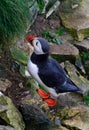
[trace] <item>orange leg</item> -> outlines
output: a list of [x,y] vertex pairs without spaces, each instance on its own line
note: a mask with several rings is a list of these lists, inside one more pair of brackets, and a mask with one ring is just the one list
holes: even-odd
[[49,98],[43,101],[46,103],[48,103],[46,104],[50,107],[56,106],[57,102],[57,100],[55,99]]
[[37,91],[40,97],[44,99],[46,99],[50,97],[50,93],[45,92],[45,91],[40,88],[37,90]]
[[45,92],[45,91],[40,88],[37,90],[37,91],[40,97],[43,98],[45,103],[47,103],[48,106],[52,107],[56,105],[57,101],[58,100],[50,98],[50,93]]

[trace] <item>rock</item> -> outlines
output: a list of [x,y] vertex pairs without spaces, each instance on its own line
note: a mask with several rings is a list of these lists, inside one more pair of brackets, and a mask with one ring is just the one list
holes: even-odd
[[61,122],[59,118],[57,117],[55,117],[55,124],[59,126],[61,125]]
[[0,104],[0,113],[5,111],[6,110],[8,109],[4,106]]
[[76,130],[89,130],[89,108],[84,106],[79,106],[81,107],[77,106],[79,107],[73,107],[69,109],[70,108],[62,110],[59,114],[59,118],[61,119],[62,123],[66,128]]
[[74,55],[75,56],[79,54],[79,52],[77,48],[71,44],[67,43],[68,44],[63,44],[57,45],[55,44],[51,45],[50,49],[51,47],[51,53],[53,54],[66,55]]
[[25,126],[24,125],[24,121],[23,123],[22,117],[20,113],[13,104],[11,100],[11,99],[6,96],[1,94],[0,97],[0,103],[2,107],[2,111],[0,113],[0,117],[7,122],[7,124],[11,125],[12,126],[17,130],[24,130]]
[[57,61],[58,59],[59,63],[61,61],[62,62],[64,60],[68,60],[69,59],[73,61],[74,58],[74,61],[79,54],[79,51],[76,47],[71,44],[67,43],[68,44],[63,44],[57,45],[55,44],[51,45],[50,49],[51,47],[51,55],[52,55],[54,59],[55,57]]
[[33,48],[32,48],[30,44],[29,44],[23,39],[22,39],[18,41],[17,46],[17,47],[10,48],[10,50],[12,57],[15,61],[15,62],[17,65],[20,73],[23,77],[27,76],[25,74],[25,72],[27,68],[27,63],[29,58],[32,53]]
[[53,127],[53,130],[70,130],[66,128],[67,127],[61,126],[60,126]]
[[83,40],[82,42],[78,42],[76,41],[74,42],[75,46],[78,46],[76,47],[80,50],[80,54],[81,58],[85,71],[86,75],[87,73],[87,77],[89,80],[89,40],[87,39]]
[[81,71],[82,72],[85,74],[86,74],[85,69],[83,65],[82,61],[80,57],[77,57],[75,63],[76,67],[78,67]]
[[4,126],[0,125],[0,130],[15,130],[15,129],[9,126]]
[[65,68],[69,76],[74,82],[74,83],[82,89],[83,89],[84,93],[88,92],[89,90],[89,81],[80,74],[77,70],[74,65],[67,61],[65,63]]
[[68,129],[67,128],[63,126],[59,126],[58,129],[54,129],[57,130],[70,130]]
[[85,51],[89,50],[89,40],[86,39],[80,42],[75,41],[74,43],[82,52],[82,50]]
[[44,111],[47,110],[48,107],[47,107],[46,103],[44,103],[37,93],[36,88],[35,89],[36,83],[34,86],[34,82],[32,78],[30,77],[31,79],[28,81],[26,85],[28,85],[26,86],[30,88],[29,89],[24,87],[15,86],[15,87],[13,86],[8,89],[6,94],[10,96],[8,97],[12,97],[13,102],[17,105],[15,106],[18,106],[19,110],[21,113],[23,117],[25,123],[26,129],[27,130],[31,129],[34,130],[45,130],[45,129],[49,130],[51,126],[51,122],[50,119],[48,119],[47,115],[42,111],[42,107]]
[[[60,4],[60,1],[56,0],[50,1],[52,0],[43,0],[42,2],[38,1],[38,4],[40,8],[39,12],[43,14],[45,13],[46,14],[46,18],[47,18],[55,11],[56,11]],[[41,7],[42,5],[44,7]],[[41,3],[41,6],[40,5]]]
[[87,76],[88,80],[89,78],[89,59],[84,62],[84,66]]
[[33,49],[32,45],[27,42],[26,39],[23,38],[18,41],[17,42],[17,47],[24,51],[26,54],[31,55],[33,51]]
[[[31,26],[35,20],[37,16],[38,10],[39,10],[38,7],[37,1],[33,0],[32,0],[28,2],[29,10],[30,19],[29,17],[30,23],[29,27],[30,26]],[[29,29],[29,28],[28,27],[28,29]]]
[[89,59],[84,62],[84,67],[87,74],[87,78],[89,79]]
[[[60,2],[61,1],[55,0],[57,1],[53,0],[53,1],[50,2],[50,0],[46,8],[47,14],[46,13],[46,18],[48,18],[56,9],[57,11],[58,6],[59,8]],[[52,4],[52,5],[51,6],[51,4]],[[50,7],[52,8],[49,8]]]
[[3,92],[8,88],[11,87],[12,83],[7,79],[0,78],[0,91],[4,91]]
[[29,57],[24,51],[17,47],[12,47],[14,48],[10,48],[11,56],[12,54],[13,59],[24,65],[27,65],[27,62]]
[[51,128],[51,122],[50,121],[43,111],[36,105],[35,105],[26,104],[22,105],[20,109],[23,116],[24,122],[25,120],[26,128],[27,129],[30,130],[28,129],[41,130],[50,130]]
[[0,125],[8,126],[6,125],[8,125],[7,122],[0,117]]
[[[89,36],[89,9],[88,4],[89,6],[89,1],[87,0],[79,0],[75,1],[71,0],[72,1],[68,0],[65,0],[65,2],[64,0],[60,6],[60,12],[59,14],[62,20],[63,25],[70,30],[71,33],[74,38],[75,39],[79,41],[82,41],[84,38]],[[73,5],[76,5],[77,4],[76,8],[73,8]]]
[[60,109],[63,109],[64,107],[67,108],[65,107],[69,108],[74,106],[78,106],[79,105],[84,104],[84,100],[83,96],[82,96],[78,94],[74,93],[70,92],[72,93],[67,93],[64,95],[60,95],[58,98],[58,105]]

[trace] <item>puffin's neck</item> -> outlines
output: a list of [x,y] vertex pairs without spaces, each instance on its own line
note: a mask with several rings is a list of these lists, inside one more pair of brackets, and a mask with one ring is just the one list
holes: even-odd
[[46,54],[38,55],[33,52],[31,56],[31,61],[36,64],[43,63],[41,62],[46,62],[48,58],[49,54]]

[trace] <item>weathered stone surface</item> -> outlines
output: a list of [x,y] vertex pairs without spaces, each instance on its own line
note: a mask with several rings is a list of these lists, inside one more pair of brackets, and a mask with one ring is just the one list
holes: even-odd
[[82,60],[83,66],[85,70],[86,75],[87,73],[87,77],[89,80],[89,39],[84,39],[83,41],[79,42],[75,41],[74,43],[76,47],[77,45],[77,49],[78,47],[80,51],[80,55]]
[[86,74],[85,69],[82,62],[81,57],[77,57],[79,58],[76,58],[75,64],[77,68],[78,67],[81,71],[82,72],[85,74]]
[[65,67],[68,73],[68,74],[72,80],[73,80],[76,85],[83,89],[85,93],[89,91],[89,81],[80,74],[76,69],[74,65],[67,61],[65,63]]
[[[40,129],[41,130],[49,130],[51,126],[51,124],[50,120],[47,116],[42,110],[41,108],[42,108],[44,104],[46,108],[47,107],[48,107],[45,102],[45,105],[44,103],[37,93],[36,89],[37,87],[35,89],[36,84],[34,84],[34,82],[31,77],[29,78],[31,78],[29,82],[29,79],[26,85],[30,88],[28,89],[23,87],[19,88],[18,86],[16,87],[17,86],[13,87],[15,86],[10,87],[7,91],[7,95],[9,92],[9,97],[12,97],[13,103],[14,101],[16,105],[19,106],[19,110],[21,113],[23,117],[25,123],[26,129],[27,130],[31,129],[34,130]],[[2,112],[4,109],[3,107],[3,109]]]
[[[47,11],[46,18],[48,18],[56,9],[57,11],[58,6],[59,8],[60,2],[59,0],[54,1],[56,0],[51,1],[49,0],[48,4],[46,8],[46,13]],[[44,1],[44,3],[45,3],[45,2]],[[49,9],[49,7],[50,7],[50,8]]]
[[26,39],[23,38],[21,39],[18,41],[17,40],[17,44],[18,48],[22,49],[26,54],[31,55],[33,51],[33,49],[32,45],[27,42]]
[[27,63],[29,56],[22,50],[17,47],[12,47],[14,48],[10,48],[11,54],[13,58],[14,59],[24,65],[27,65]]
[[69,43],[65,44],[63,44],[57,45],[55,44],[51,45],[50,50],[51,48],[51,53],[53,54],[66,55],[74,55],[75,56],[79,54],[79,51],[76,47]]
[[30,22],[30,25],[29,26],[33,25],[31,24],[35,21],[39,8],[38,10],[38,6],[37,1],[33,0],[32,0],[28,2],[29,6],[29,10],[30,20],[29,18]]
[[34,105],[27,104],[23,104],[25,105],[22,105],[20,109],[23,116],[24,122],[25,120],[26,128],[26,129],[30,129],[29,130],[31,129],[34,130],[38,129],[36,130],[51,130],[51,123],[47,116],[46,115],[38,106],[33,104]]
[[[52,120],[52,124],[53,124],[55,116],[56,116],[60,119],[61,123],[61,124],[60,126],[54,125],[51,127],[55,130],[68,130],[66,129],[71,130],[89,130],[89,108],[83,105],[79,106],[79,105],[75,107],[71,106],[73,107],[65,107],[62,109],[61,110],[62,111],[56,111],[56,113],[54,114],[49,112],[48,115],[51,119]],[[60,105],[59,108],[60,109]]]
[[4,91],[3,92],[9,87],[11,87],[12,83],[7,79],[0,78],[0,91]]
[[9,126],[4,126],[0,125],[0,130],[15,130],[15,129]]
[[79,130],[89,130],[89,108],[88,107],[80,106],[81,107],[77,106],[79,107],[73,107],[69,109],[65,109],[60,112],[59,115],[60,119],[62,120],[62,124],[66,126],[68,129]]
[[89,59],[85,61],[84,66],[88,79],[89,79]]
[[77,47],[78,45],[78,49],[79,48],[86,51],[89,50],[89,40],[87,39],[84,40],[80,42],[75,41],[74,43]]
[[4,110],[8,110],[7,109],[5,106],[0,104],[0,113],[6,111]]
[[[83,104],[83,97],[82,97],[79,95],[74,95],[72,92],[71,94],[67,93],[66,95],[60,95],[60,97],[58,99],[58,104],[55,108],[54,106],[52,113],[51,110],[46,106],[48,105],[44,104],[45,103],[41,101],[41,100],[36,93],[36,90],[35,93],[33,92],[34,97],[33,95],[33,100],[29,100],[28,103],[30,104],[34,104],[32,105],[37,104],[39,104],[40,108],[44,110],[45,110],[46,115],[48,116],[52,123],[52,128],[55,130],[70,130],[66,127],[62,126],[62,123],[60,122],[60,124],[58,125],[55,124],[55,118],[58,117],[59,117],[60,113],[64,108],[68,108],[69,110],[70,107],[77,106],[80,104],[81,104],[81,101]],[[37,88],[36,85],[35,83],[34,85],[34,81],[33,83],[31,79],[32,88],[30,86],[30,91],[32,89],[34,88],[32,87]],[[63,113],[63,117],[64,115],[67,119],[67,113]],[[61,118],[58,119],[61,121],[61,119]],[[38,101],[39,99],[39,103]]]
[[66,44],[62,44],[58,45],[54,44],[50,46],[51,52],[52,57],[56,59],[57,61],[62,62],[65,60],[69,60],[69,59],[73,61],[74,60],[76,60],[76,58],[79,54],[79,50],[73,45],[69,43],[64,43]]
[[66,128],[67,127],[59,126],[55,126],[57,127],[53,127],[53,130],[70,130]]
[[1,94],[0,97],[0,103],[2,106],[2,111],[0,113],[0,117],[8,123],[6,124],[9,124],[15,128],[17,130],[24,130],[24,126],[25,128],[24,123],[24,121],[23,123],[22,117],[18,110],[16,109],[11,100],[11,99]]
[[[89,36],[89,9],[88,4],[89,6],[89,0],[80,0],[76,1],[64,0],[66,1],[62,2],[60,14],[60,16],[62,20],[63,25],[71,31],[73,37],[77,40],[82,41],[85,37]],[[73,4],[74,6],[77,2],[78,7],[77,5],[76,8],[73,8]]]

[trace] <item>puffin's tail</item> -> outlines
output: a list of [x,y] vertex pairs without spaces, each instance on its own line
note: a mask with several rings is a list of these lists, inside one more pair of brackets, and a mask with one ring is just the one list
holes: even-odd
[[80,88],[69,78],[68,77],[67,81],[69,84],[75,86],[72,88],[76,88],[75,91],[76,93],[80,94],[84,94],[84,91]]
[[79,94],[84,94],[84,91],[82,89],[78,88],[79,90],[75,92]]

